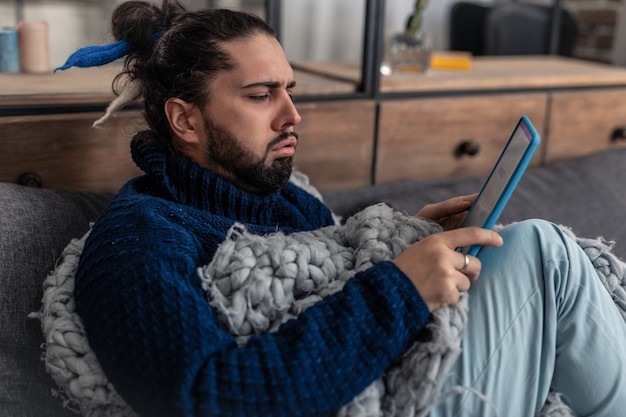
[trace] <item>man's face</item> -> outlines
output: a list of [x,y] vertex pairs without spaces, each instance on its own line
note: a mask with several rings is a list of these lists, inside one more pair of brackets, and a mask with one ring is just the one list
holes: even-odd
[[223,48],[232,58],[236,64],[233,70],[220,72],[210,85],[209,101],[203,112],[206,139],[205,160],[200,164],[245,189],[255,192],[275,192],[287,184],[292,168],[292,161],[298,138],[293,128],[301,119],[291,99],[292,89],[295,85],[292,69],[284,55],[282,48],[275,38],[265,35],[257,35],[249,39],[224,43]]

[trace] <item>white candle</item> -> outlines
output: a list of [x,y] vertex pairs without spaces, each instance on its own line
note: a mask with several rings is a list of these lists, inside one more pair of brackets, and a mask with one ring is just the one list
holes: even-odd
[[42,73],[50,71],[49,56],[48,22],[44,20],[36,22],[21,22],[17,25],[19,41],[20,65],[20,71],[28,73]]

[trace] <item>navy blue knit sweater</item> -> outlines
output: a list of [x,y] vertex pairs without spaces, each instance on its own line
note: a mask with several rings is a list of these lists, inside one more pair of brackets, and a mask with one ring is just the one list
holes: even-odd
[[252,337],[244,347],[238,347],[233,337],[218,328],[215,315],[201,286],[197,268],[210,262],[216,249],[234,222],[244,223],[250,232],[261,234],[312,230],[332,224],[331,211],[314,197],[292,184],[276,194],[260,195],[248,193],[203,169],[188,159],[135,138],[132,144],[133,159],[148,174],[127,183],[94,226],[81,257],[75,287],[76,309],[83,320],[90,344],[110,381],[129,404],[143,416],[326,416],[348,402],[372,382],[411,345],[429,317],[427,307],[407,277],[390,262],[380,263],[350,279],[342,291],[321,301],[275,332]]

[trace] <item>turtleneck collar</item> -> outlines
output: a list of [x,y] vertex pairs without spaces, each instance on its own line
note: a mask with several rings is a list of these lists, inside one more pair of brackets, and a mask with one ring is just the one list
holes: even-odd
[[153,134],[147,130],[139,133],[131,140],[131,156],[139,168],[149,175],[154,177],[165,187],[176,202],[211,212],[217,215],[253,223],[265,224],[271,219],[273,206],[281,197],[280,193],[264,194],[254,194],[237,187],[230,182],[215,174],[201,167],[189,158],[177,152],[171,152],[151,139]]

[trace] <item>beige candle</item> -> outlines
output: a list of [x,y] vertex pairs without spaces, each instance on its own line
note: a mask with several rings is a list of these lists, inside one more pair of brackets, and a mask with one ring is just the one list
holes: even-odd
[[42,73],[50,71],[49,56],[48,22],[44,20],[36,22],[21,22],[17,24],[19,43],[20,65],[20,71],[27,73]]

